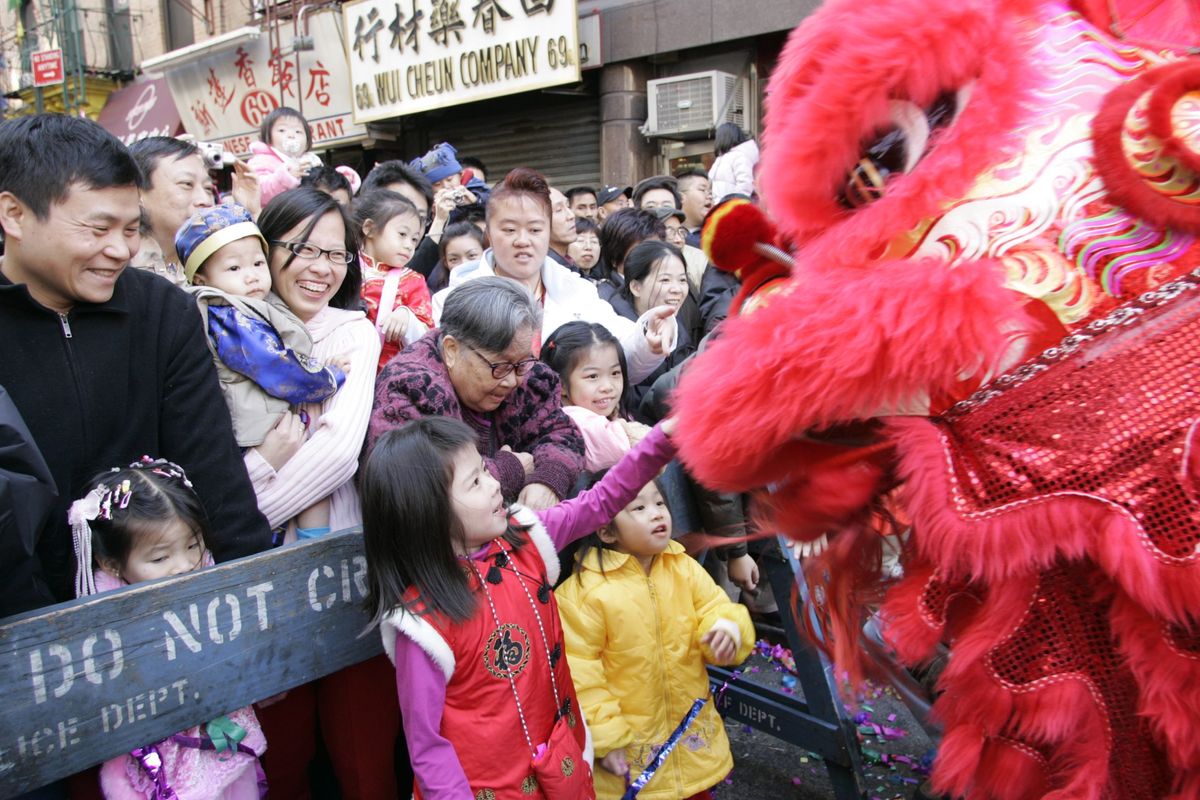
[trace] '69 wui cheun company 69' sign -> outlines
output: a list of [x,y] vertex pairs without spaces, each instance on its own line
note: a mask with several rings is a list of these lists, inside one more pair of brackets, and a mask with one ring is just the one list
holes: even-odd
[[353,91],[353,115],[357,124],[572,82],[580,80],[576,0],[361,0],[343,5]]

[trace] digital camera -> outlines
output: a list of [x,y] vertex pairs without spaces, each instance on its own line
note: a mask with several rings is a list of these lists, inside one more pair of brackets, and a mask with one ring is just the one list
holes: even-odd
[[207,169],[218,170],[231,168],[236,159],[234,155],[225,150],[221,143],[201,141],[197,140],[193,142],[200,151]]

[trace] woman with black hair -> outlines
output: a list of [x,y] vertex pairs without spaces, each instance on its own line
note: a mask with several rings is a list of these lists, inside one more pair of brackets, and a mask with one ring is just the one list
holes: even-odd
[[760,156],[757,142],[734,123],[727,122],[719,126],[716,131],[715,148],[716,159],[709,171],[713,207],[717,205],[730,194],[752,196],[755,191],[755,170]]
[[676,246],[655,239],[648,239],[633,247],[623,263],[624,284],[609,297],[609,302],[618,314],[629,319],[637,319],[648,309],[665,305],[675,309],[676,347],[664,360],[663,365],[631,387],[630,409],[636,411],[643,397],[658,377],[686,359],[693,351],[695,343],[678,312],[688,298],[689,286],[682,253]]
[[[264,209],[257,223],[270,246],[268,257],[274,292],[303,323],[313,338],[313,357],[322,360],[345,354],[351,360],[343,388],[318,406],[306,408],[307,415],[287,413],[260,448],[246,452],[245,461],[263,513],[274,528],[320,499],[330,498],[330,528],[335,531],[361,525],[360,501],[353,481],[370,416],[380,338],[360,308],[360,275],[355,228],[345,211],[332,196],[308,186],[280,193]],[[393,752],[399,728],[398,705],[381,700],[390,696],[392,677],[387,659],[375,658],[290,691],[282,701],[260,708],[259,717],[270,744],[270,755],[262,759],[274,797],[309,796],[307,768],[316,751],[316,728],[319,724],[344,798],[397,797]]]

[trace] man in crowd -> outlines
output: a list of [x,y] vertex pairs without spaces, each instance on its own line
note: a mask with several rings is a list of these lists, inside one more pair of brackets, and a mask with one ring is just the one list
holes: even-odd
[[632,194],[632,188],[628,186],[613,186],[609,185],[602,188],[597,195],[597,223],[601,224],[618,211],[630,207],[630,198]]
[[487,168],[480,159],[472,157],[459,157],[458,160],[463,169],[467,169],[471,170],[473,180],[474,178],[487,185]]
[[568,190],[566,196],[570,207],[576,218],[587,219],[593,223],[597,223],[597,194],[593,188],[585,186],[577,186]]
[[[46,463],[59,495],[38,536],[14,563],[6,557],[0,577],[8,586],[0,616],[72,598],[75,566],[67,510],[95,475],[148,455],[170,459],[186,469],[211,523],[210,547],[217,562],[268,549],[272,536],[260,512],[235,441],[197,308],[188,295],[148,272],[126,267],[139,246],[139,193],[145,181],[135,159],[117,139],[86,118],[36,114],[0,123],[0,223],[7,246],[0,268],[0,340],[6,343],[0,378]],[[158,158],[159,189],[177,192],[177,214],[201,201],[193,189],[204,182],[203,165],[169,153]],[[148,194],[144,202],[155,213],[162,213]],[[175,170],[181,160],[198,169]],[[0,507],[0,518],[12,510]]]
[[579,237],[575,225],[577,218],[571,208],[567,196],[555,188],[551,188],[550,193],[552,209],[551,220],[549,257],[563,266],[574,268],[574,264],[568,254],[568,247]]
[[661,207],[679,209],[681,205],[681,200],[677,189],[675,180],[669,176],[661,175],[647,178],[637,184],[633,191],[632,198],[634,208],[651,211]]
[[151,235],[162,251],[164,261],[182,284],[182,269],[175,247],[175,235],[180,228],[196,211],[213,206],[213,183],[200,150],[193,143],[171,137],[157,136],[143,139],[134,143],[129,149],[147,182],[142,198],[149,220]]
[[706,172],[699,168],[689,168],[676,173],[677,190],[681,199],[680,210],[684,211],[685,219],[684,225],[688,232],[686,243],[694,247],[700,247],[700,230],[706,216],[712,205],[712,197],[710,181]]

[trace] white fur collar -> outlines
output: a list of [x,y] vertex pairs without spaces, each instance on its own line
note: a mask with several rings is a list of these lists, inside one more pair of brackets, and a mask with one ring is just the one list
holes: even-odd
[[560,573],[560,565],[558,553],[541,520],[534,511],[525,506],[514,504],[509,508],[509,514],[518,524],[527,531],[545,565],[548,582],[552,586],[557,583]]
[[380,624],[380,631],[384,648],[390,660],[395,664],[395,640],[398,633],[404,634],[419,646],[442,671],[448,684],[454,673],[456,662],[453,652],[438,631],[423,618],[402,608],[397,608],[390,612]]

